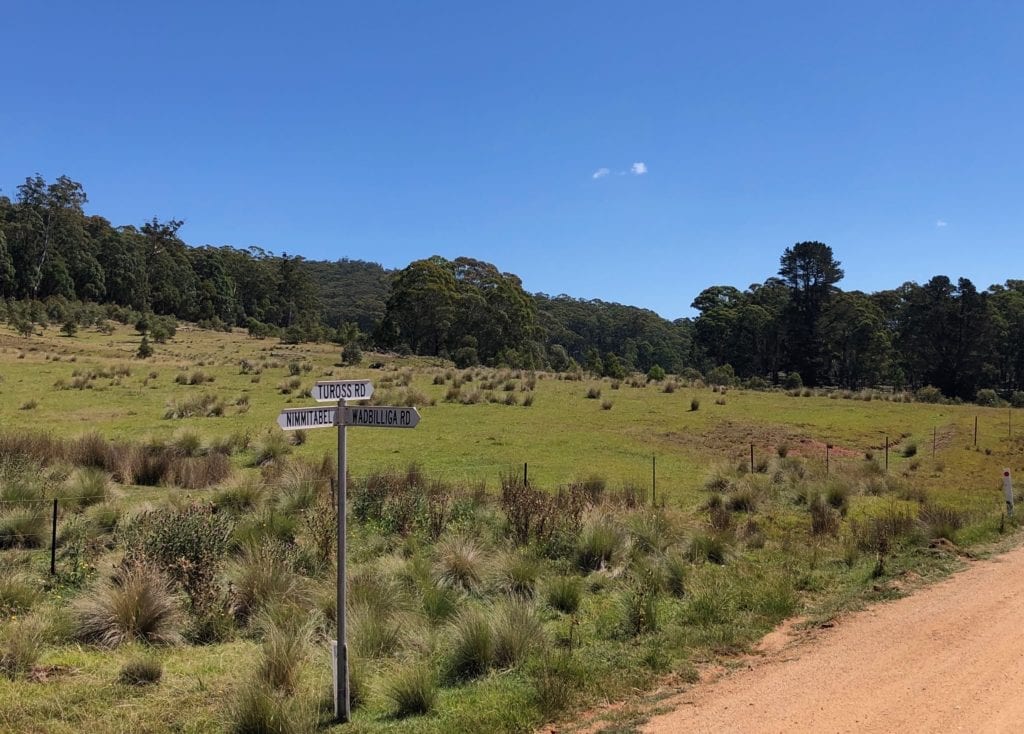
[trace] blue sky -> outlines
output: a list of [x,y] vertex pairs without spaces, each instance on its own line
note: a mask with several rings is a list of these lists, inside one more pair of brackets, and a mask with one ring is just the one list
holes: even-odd
[[668,317],[689,315],[692,298],[709,284],[749,285],[776,273],[783,248],[802,240],[830,243],[847,272],[842,287],[875,290],[940,274],[969,277],[982,287],[1024,274],[1020,232],[1024,201],[1024,2],[898,2],[821,3],[385,2],[233,3],[10,3],[4,10],[0,38],[5,70],[0,117],[0,190],[11,197],[25,175],[70,176],[86,185],[92,211],[123,225],[155,217],[185,219],[182,235],[190,244],[254,245],[317,259],[359,258],[398,267],[431,254],[475,256],[521,276],[528,290],[607,299],[651,308]]

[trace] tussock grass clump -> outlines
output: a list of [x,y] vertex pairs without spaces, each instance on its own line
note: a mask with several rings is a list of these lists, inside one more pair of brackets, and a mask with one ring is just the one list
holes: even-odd
[[672,595],[678,597],[683,597],[686,592],[687,577],[689,573],[689,565],[684,557],[676,553],[665,556],[663,564],[664,578],[665,589]]
[[634,637],[658,630],[658,600],[660,585],[654,574],[642,572],[620,595],[619,601],[621,608],[621,622],[622,630],[627,637]]
[[544,586],[545,594],[545,602],[554,609],[567,614],[573,614],[578,610],[583,594],[583,584],[580,578],[573,576],[556,576],[547,580]]
[[499,668],[512,668],[522,662],[534,650],[540,647],[544,641],[544,629],[536,608],[532,603],[521,599],[507,599],[497,604],[493,610],[494,654],[494,664]]
[[916,455],[918,451],[918,446],[915,442],[911,441],[906,444],[902,447],[901,453],[904,458],[908,458],[912,457]]
[[599,387],[593,386],[587,389],[586,396],[587,399],[596,399],[600,398],[601,394],[601,390]]
[[181,641],[180,629],[182,622],[179,603],[163,575],[154,568],[139,564],[120,568],[113,578],[101,582],[74,603],[75,634],[78,639],[103,646],[112,647],[134,640],[157,644],[175,644]]
[[532,683],[533,693],[532,697],[542,715],[548,720],[554,719],[572,706],[583,686],[585,675],[582,665],[570,651],[545,651],[529,669],[529,676]]
[[277,690],[290,694],[294,693],[297,687],[302,663],[308,655],[312,636],[312,626],[307,615],[298,609],[280,609],[277,614],[262,614],[256,625],[263,637],[260,660],[257,670],[257,675],[260,681]]
[[314,730],[314,723],[297,701],[276,690],[256,677],[241,686],[228,705],[225,725],[225,729],[233,734],[300,734]]
[[695,412],[699,410],[700,406],[700,401],[698,397],[693,397],[690,402],[690,411]]
[[503,553],[496,561],[494,568],[494,584],[497,590],[506,594],[526,598],[533,598],[536,586],[542,570],[542,565],[538,558],[531,553],[520,551]]
[[180,429],[174,435],[171,440],[170,446],[174,451],[182,456],[189,457],[194,457],[200,455],[203,451],[203,444],[200,435],[195,431],[188,429]]
[[756,489],[748,484],[743,484],[738,487],[726,497],[725,505],[728,510],[735,512],[741,512],[752,513],[756,511],[758,502],[758,493]]
[[110,479],[109,475],[100,469],[95,469],[91,467],[84,467],[78,469],[69,477],[61,494],[61,499],[72,507],[79,508],[87,507],[102,502],[105,498]]
[[280,462],[292,449],[284,433],[279,430],[271,430],[258,437],[254,442],[252,464],[254,466],[262,466],[274,462]]
[[161,662],[156,658],[147,656],[132,659],[125,663],[120,670],[118,678],[119,682],[126,685],[139,686],[154,684],[161,680],[163,669]]
[[217,509],[239,514],[250,511],[259,505],[262,498],[262,488],[257,478],[247,477],[242,480],[219,490],[213,495],[212,503]]
[[287,602],[297,607],[308,606],[311,601],[310,589],[304,579],[295,572],[279,546],[269,543],[260,545],[244,547],[240,556],[228,567],[228,576],[232,584],[232,609],[237,620],[248,621],[269,605]]
[[[47,530],[47,517],[46,508],[40,503],[27,503],[15,505],[7,505],[5,509],[0,509],[0,549],[15,548],[37,548],[43,546]],[[1,503],[0,508],[5,508]]]
[[457,534],[446,539],[439,544],[437,553],[436,572],[440,584],[447,587],[472,592],[478,588],[483,577],[486,559],[482,546],[472,537]]
[[15,570],[0,566],[0,617],[10,614],[22,613],[31,609],[38,600],[41,592],[38,587],[25,572]]
[[840,512],[833,507],[824,495],[815,492],[808,502],[808,508],[811,518],[811,531],[813,535],[837,535],[841,520]]
[[451,623],[451,639],[446,664],[448,676],[452,681],[467,680],[481,675],[494,664],[495,646],[494,632],[487,614],[477,607],[465,607]]
[[200,395],[188,396],[180,398],[172,398],[168,400],[166,409],[163,418],[168,419],[180,419],[194,417],[219,417],[224,415],[226,407],[224,400],[211,393]]
[[646,553],[663,553],[678,540],[678,530],[664,510],[654,509],[636,513],[630,520],[630,530],[633,541],[634,547]]
[[968,520],[968,514],[949,506],[926,502],[919,511],[919,519],[923,523],[930,538],[943,538],[952,542],[954,541],[956,533],[966,525]]
[[390,656],[402,647],[403,630],[406,620],[387,613],[382,613],[379,609],[367,604],[350,604],[348,614],[348,622],[350,633],[350,648],[359,656],[370,659]]
[[582,570],[587,571],[598,570],[610,564],[622,548],[624,540],[621,530],[608,517],[596,517],[585,525],[579,539],[576,552],[576,564]]
[[437,690],[437,682],[435,672],[426,660],[412,665],[400,666],[393,671],[384,684],[383,693],[390,702],[392,715],[399,718],[428,713],[434,707]]
[[729,549],[728,543],[724,535],[720,533],[698,533],[692,537],[686,552],[687,559],[692,563],[707,562],[721,565],[726,563],[728,559]]
[[34,617],[10,621],[0,627],[0,673],[11,680],[28,675],[42,653],[44,632],[42,624]]

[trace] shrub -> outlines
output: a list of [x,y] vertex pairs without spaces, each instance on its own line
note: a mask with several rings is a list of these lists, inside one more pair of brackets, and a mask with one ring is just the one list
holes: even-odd
[[150,343],[147,335],[143,334],[136,353],[136,357],[140,359],[146,359],[152,356],[154,352],[152,345]]
[[433,708],[436,696],[437,686],[436,677],[432,668],[424,661],[412,665],[400,666],[389,676],[384,685],[384,695],[392,703],[392,714],[398,718],[427,713]]
[[647,379],[650,381],[660,381],[665,379],[666,375],[665,370],[660,365],[654,364],[649,370],[647,374]]
[[494,663],[499,668],[510,668],[519,664],[534,650],[541,646],[544,640],[544,632],[542,622],[533,604],[519,599],[508,599],[496,605],[493,624],[494,638]]
[[582,582],[578,577],[568,576],[557,576],[548,580],[545,586],[545,599],[548,605],[561,612],[571,614],[576,612],[581,601],[583,589]]
[[160,661],[152,657],[141,657],[130,660],[123,665],[119,674],[119,682],[126,685],[142,686],[157,683],[161,679],[163,670]]
[[477,607],[465,607],[451,623],[451,644],[446,665],[449,677],[453,680],[465,680],[481,675],[493,664],[495,652],[494,633],[487,615]]
[[803,383],[801,375],[795,371],[787,373],[782,383],[783,388],[790,390],[799,389],[803,387]]
[[344,365],[358,365],[362,362],[363,354],[358,342],[353,340],[346,344],[341,353],[341,360]]
[[976,392],[975,401],[978,405],[985,406],[998,406],[1002,402],[994,389],[981,389]]
[[940,389],[931,385],[922,387],[915,392],[915,397],[918,402],[929,403],[940,403],[944,399]]
[[725,364],[712,369],[707,373],[706,382],[712,385],[716,385],[730,387],[736,383],[736,378],[734,368],[729,364]]
[[1015,408],[1024,408],[1024,391],[1017,390],[1019,391],[1015,391],[1011,394],[1010,401],[1011,406]]
[[155,644],[171,644],[180,641],[179,629],[181,621],[178,602],[162,573],[141,563],[120,568],[112,580],[103,581],[74,604],[75,634],[79,640],[113,647],[132,639]]

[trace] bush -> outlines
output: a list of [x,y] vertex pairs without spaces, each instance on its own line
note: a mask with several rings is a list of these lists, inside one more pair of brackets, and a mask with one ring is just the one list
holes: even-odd
[[74,604],[75,636],[83,641],[111,647],[133,640],[137,640],[154,644],[171,644],[179,642],[181,638],[179,631],[181,620],[178,601],[162,574],[155,569],[140,564],[120,568],[111,580],[103,581]]
[[545,586],[545,600],[549,606],[563,613],[572,614],[578,610],[582,597],[583,588],[582,582],[578,577],[568,576],[557,576],[548,580]]
[[717,385],[729,387],[733,386],[736,382],[736,377],[733,367],[729,364],[725,364],[714,368],[707,372],[706,382],[712,385]]
[[144,333],[138,347],[136,354],[137,358],[142,359],[146,359],[152,356],[154,352],[153,348],[151,345],[147,336]]
[[918,402],[927,403],[939,403],[943,401],[943,396],[939,388],[930,385],[922,387],[915,392],[915,397]]
[[346,344],[341,353],[341,360],[344,365],[359,365],[363,359],[363,353],[357,341],[351,341]]
[[130,660],[124,664],[119,673],[119,682],[126,685],[142,686],[157,683],[162,678],[162,665],[159,660],[152,657],[141,657]]
[[797,372],[788,372],[782,382],[783,389],[792,390],[803,388],[803,383],[801,375]]
[[665,379],[666,374],[664,369],[660,365],[654,364],[649,370],[647,374],[647,379],[650,381],[660,381]]
[[433,670],[426,661],[411,665],[399,666],[386,681],[383,689],[385,697],[392,703],[392,714],[398,718],[427,713],[433,708],[436,699],[437,681]]
[[1024,391],[1018,391],[1015,391],[1011,394],[1010,401],[1011,406],[1015,408],[1024,408]]
[[991,389],[981,389],[976,392],[975,401],[978,405],[992,407],[999,406],[1002,402],[995,390]]

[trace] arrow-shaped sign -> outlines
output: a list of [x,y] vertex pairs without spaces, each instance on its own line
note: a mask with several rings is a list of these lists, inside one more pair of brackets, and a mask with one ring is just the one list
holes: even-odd
[[[415,408],[394,406],[374,406],[372,407],[345,407],[344,412],[344,425],[356,427],[415,428],[421,416]],[[336,426],[337,406],[285,409],[278,415],[277,423],[284,430],[294,430],[331,427]]]
[[374,389],[372,383],[368,380],[337,380],[333,381],[319,381],[315,383],[311,391],[311,397],[320,402],[336,402],[340,400],[363,400],[368,399],[373,395]]

